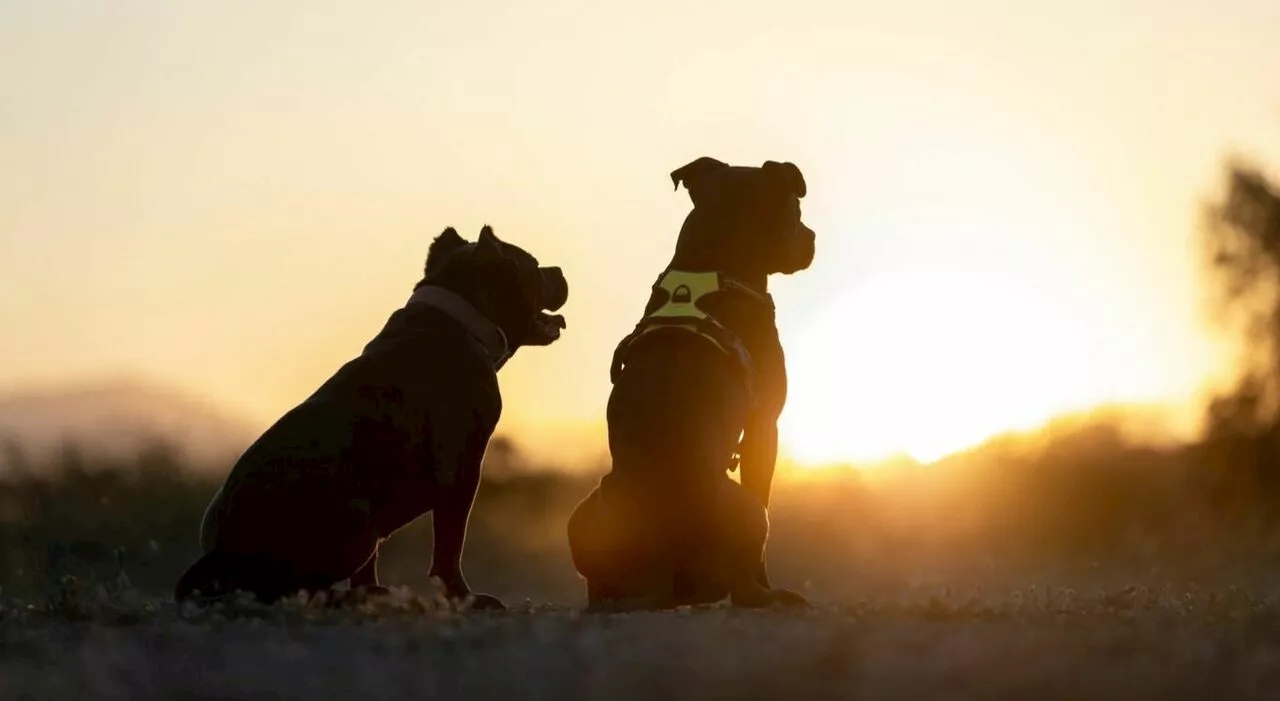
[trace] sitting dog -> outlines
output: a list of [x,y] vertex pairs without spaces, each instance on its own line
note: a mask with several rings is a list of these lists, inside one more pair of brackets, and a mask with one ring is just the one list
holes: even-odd
[[[325,590],[342,581],[383,594],[376,572],[379,542],[423,514],[433,512],[434,544],[431,574],[441,580],[450,599],[473,596],[460,567],[466,529],[480,479],[482,459],[502,409],[496,373],[520,346],[549,344],[559,339],[565,319],[542,310],[556,311],[567,302],[567,282],[558,267],[542,267],[527,251],[500,241],[487,225],[473,244],[449,227],[431,243],[423,276],[405,306],[395,312],[359,356],[345,364],[309,398],[279,419],[241,456],[205,513],[199,538],[205,555],[187,570],[176,586],[175,597],[182,602],[198,592],[204,602],[243,590],[268,603],[300,591]],[[502,603],[490,595],[474,595],[473,608],[502,608]]]
[[[767,509],[777,453],[777,421],[787,396],[785,363],[767,283],[771,273],[789,274],[808,268],[814,256],[815,235],[801,220],[799,201],[806,193],[805,180],[795,164],[766,161],[762,167],[734,167],[705,156],[671,173],[674,185],[685,184],[694,205],[680,232],[673,258],[654,285],[641,322],[615,351],[607,416],[611,469],[571,516],[567,527],[573,562],[586,581],[589,608],[655,608],[716,602],[728,596],[735,605],[750,607],[806,603],[797,593],[771,587],[762,556],[768,530]],[[741,485],[728,475],[740,466]]]

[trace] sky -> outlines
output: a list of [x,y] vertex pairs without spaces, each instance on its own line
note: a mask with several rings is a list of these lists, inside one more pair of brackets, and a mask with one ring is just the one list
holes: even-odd
[[668,172],[704,154],[737,164],[793,160],[809,180],[803,218],[819,237],[811,269],[772,281],[792,380],[782,428],[784,453],[801,461],[866,460],[901,453],[928,460],[995,434],[1105,402],[1157,404],[1193,414],[1225,357],[1204,323],[1195,225],[1199,204],[1216,191],[1225,155],[1280,163],[1279,3],[1269,0],[1170,0],[810,2],[574,2],[260,2],[0,1],[0,389],[132,374],[179,386],[265,426],[357,353],[412,290],[431,238],[449,224],[473,238],[483,224],[565,271],[571,286],[566,335],[556,346],[523,350],[501,373],[506,409],[499,429],[564,463],[600,455],[611,350],[637,320],[651,282],[668,260],[689,201]]

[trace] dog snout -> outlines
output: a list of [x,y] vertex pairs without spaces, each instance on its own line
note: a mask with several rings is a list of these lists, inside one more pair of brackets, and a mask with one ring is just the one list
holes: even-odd
[[567,282],[560,268],[554,266],[539,268],[542,290],[543,308],[553,312],[559,310],[567,301],[568,291]]
[[806,269],[812,264],[815,254],[816,233],[805,224],[800,223],[795,235],[791,238],[790,255],[790,263],[787,267],[790,273]]

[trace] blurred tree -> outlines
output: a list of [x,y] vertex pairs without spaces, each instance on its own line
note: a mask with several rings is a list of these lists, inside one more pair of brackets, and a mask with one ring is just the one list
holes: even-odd
[[1256,168],[1234,161],[1228,167],[1226,192],[1223,199],[1210,205],[1206,212],[1205,241],[1211,271],[1216,283],[1215,307],[1219,321],[1240,334],[1245,346],[1243,374],[1236,394],[1247,400],[1254,419],[1269,423],[1275,413],[1280,387],[1280,197],[1275,186]]
[[1219,496],[1232,504],[1261,498],[1263,510],[1250,512],[1262,515],[1267,526],[1274,523],[1273,497],[1280,485],[1280,362],[1280,191],[1258,167],[1235,159],[1227,164],[1225,191],[1219,200],[1206,206],[1202,240],[1212,286],[1212,306],[1215,321],[1240,341],[1240,375],[1232,390],[1214,399],[1209,408],[1206,445]]

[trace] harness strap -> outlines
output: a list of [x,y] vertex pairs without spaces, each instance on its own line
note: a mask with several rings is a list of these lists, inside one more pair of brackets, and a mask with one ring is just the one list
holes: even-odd
[[687,320],[665,319],[640,323],[616,348],[611,366],[611,382],[615,383],[626,363],[626,358],[632,345],[643,336],[663,329],[675,329],[693,333],[710,342],[719,350],[730,358],[740,370],[740,374],[754,407],[752,359],[749,352],[738,338],[717,324],[703,320]]
[[611,382],[616,382],[626,364],[626,359],[633,344],[641,337],[661,329],[678,329],[695,334],[710,342],[734,362],[747,393],[749,406],[755,407],[755,389],[753,361],[749,352],[739,337],[697,305],[703,297],[714,292],[731,290],[749,295],[754,300],[773,308],[772,298],[762,294],[717,271],[699,272],[668,270],[662,274],[653,286],[653,290],[661,289],[667,293],[667,300],[657,309],[640,320],[633,331],[620,342],[615,351],[611,366]]
[[727,276],[721,275],[719,281],[721,288],[731,289],[749,296],[759,303],[772,309],[775,309],[772,297],[766,293],[761,293],[750,287],[734,279]]

